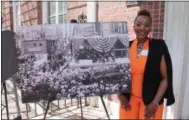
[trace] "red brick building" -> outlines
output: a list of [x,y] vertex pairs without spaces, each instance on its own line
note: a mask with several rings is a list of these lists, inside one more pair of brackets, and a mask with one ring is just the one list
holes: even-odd
[[[41,1],[33,2],[19,2],[3,1],[2,4],[3,13],[2,14],[2,21],[5,28],[11,30],[16,30],[15,26],[21,25],[30,26],[28,25],[42,24],[46,23],[51,24],[56,24],[65,22],[69,22],[72,19],[78,19],[78,16],[82,14],[83,12],[86,16],[90,9],[90,5],[86,2],[39,2]],[[104,22],[127,21],[128,25],[129,35],[132,40],[135,36],[133,30],[133,23],[135,18],[138,11],[138,10],[143,8],[147,9],[151,12],[153,21],[153,37],[160,38],[164,37],[163,36],[164,13],[164,2],[159,1],[155,1],[153,2],[94,2],[95,8],[93,12],[91,12],[95,14],[95,19],[94,21]]]

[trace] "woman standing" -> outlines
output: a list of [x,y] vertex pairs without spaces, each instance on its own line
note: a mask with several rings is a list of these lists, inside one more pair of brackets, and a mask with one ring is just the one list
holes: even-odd
[[151,31],[152,27],[152,19],[149,11],[145,10],[140,10],[134,22],[134,30],[136,35],[136,39],[130,42],[130,53],[131,65],[132,87],[131,94],[125,94],[123,93],[119,95],[119,99],[121,103],[120,110],[120,119],[162,119],[163,109],[163,99],[166,98],[167,100],[167,106],[172,104],[176,101],[173,94],[172,81],[172,64],[168,49],[164,41],[159,39],[152,39],[148,37]]

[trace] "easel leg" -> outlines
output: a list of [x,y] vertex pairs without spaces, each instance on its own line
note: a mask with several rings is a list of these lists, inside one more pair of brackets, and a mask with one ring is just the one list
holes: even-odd
[[12,81],[14,89],[15,95],[15,101],[16,99],[15,103],[16,101],[17,113],[17,118],[20,119],[21,117],[20,109],[18,97],[17,91],[16,84]]
[[73,106],[73,103],[71,98],[71,106]]
[[60,103],[58,99],[58,109],[60,109]]
[[37,106],[35,102],[35,116],[37,116]]
[[79,98],[80,102],[81,112],[81,116],[82,120],[83,120],[83,113],[82,104],[81,97]]
[[77,108],[79,108],[79,104],[81,104],[79,102],[79,98],[77,98]]
[[46,111],[45,109],[44,120],[46,119],[46,117],[47,113],[51,102],[49,99],[47,106]]
[[87,97],[85,97],[84,101],[85,99],[85,106],[88,106],[87,99]]
[[9,113],[8,104],[7,93],[6,84],[7,83],[3,82],[4,93],[5,99],[6,109],[7,119],[9,120]]
[[67,108],[67,105],[65,104],[67,104],[65,99],[64,102],[65,108]]
[[29,113],[28,108],[28,103],[26,103],[26,115],[28,120],[29,118],[29,116],[28,111]]
[[110,120],[110,119],[106,106],[102,96],[100,96],[101,100],[105,110],[106,114],[108,118],[108,120]]

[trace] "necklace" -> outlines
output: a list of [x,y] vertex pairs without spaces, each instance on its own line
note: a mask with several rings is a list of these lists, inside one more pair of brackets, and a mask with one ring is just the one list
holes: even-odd
[[143,43],[139,43],[137,46],[137,57],[140,56],[142,50],[144,46],[144,44]]

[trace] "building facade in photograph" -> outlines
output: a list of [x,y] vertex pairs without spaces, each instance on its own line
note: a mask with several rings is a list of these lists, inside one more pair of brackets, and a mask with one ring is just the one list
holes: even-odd
[[[19,26],[32,26],[42,24],[54,24],[69,23],[71,19],[76,19],[79,23],[84,21],[89,22],[127,22],[129,39],[131,40],[135,39],[135,34],[133,28],[134,20],[139,10],[144,8],[150,11],[152,15],[152,37],[157,38],[164,39],[166,42],[170,52],[172,58],[173,64],[173,82],[174,92],[176,100],[175,104],[171,106],[166,108],[164,112],[164,118],[181,118],[185,119],[189,118],[189,97],[187,93],[189,84],[189,73],[188,75],[189,67],[189,56],[188,52],[189,50],[188,46],[189,30],[189,13],[188,15],[189,7],[189,2],[170,2],[156,1],[136,2],[138,1],[110,2],[95,1],[91,2],[75,2],[67,0],[66,2],[62,2],[56,1],[57,2],[26,1],[15,2],[9,1],[2,1],[2,23],[3,29],[11,30],[15,32]],[[113,101],[109,101],[111,108],[112,112],[118,112],[119,108],[119,104]],[[97,104],[101,100],[92,100],[91,103]],[[46,48],[41,46],[37,41],[36,45],[43,49]],[[99,104],[97,106],[101,107],[103,105]],[[26,43],[29,44],[34,45],[34,43]],[[120,31],[117,28],[116,31]]]

